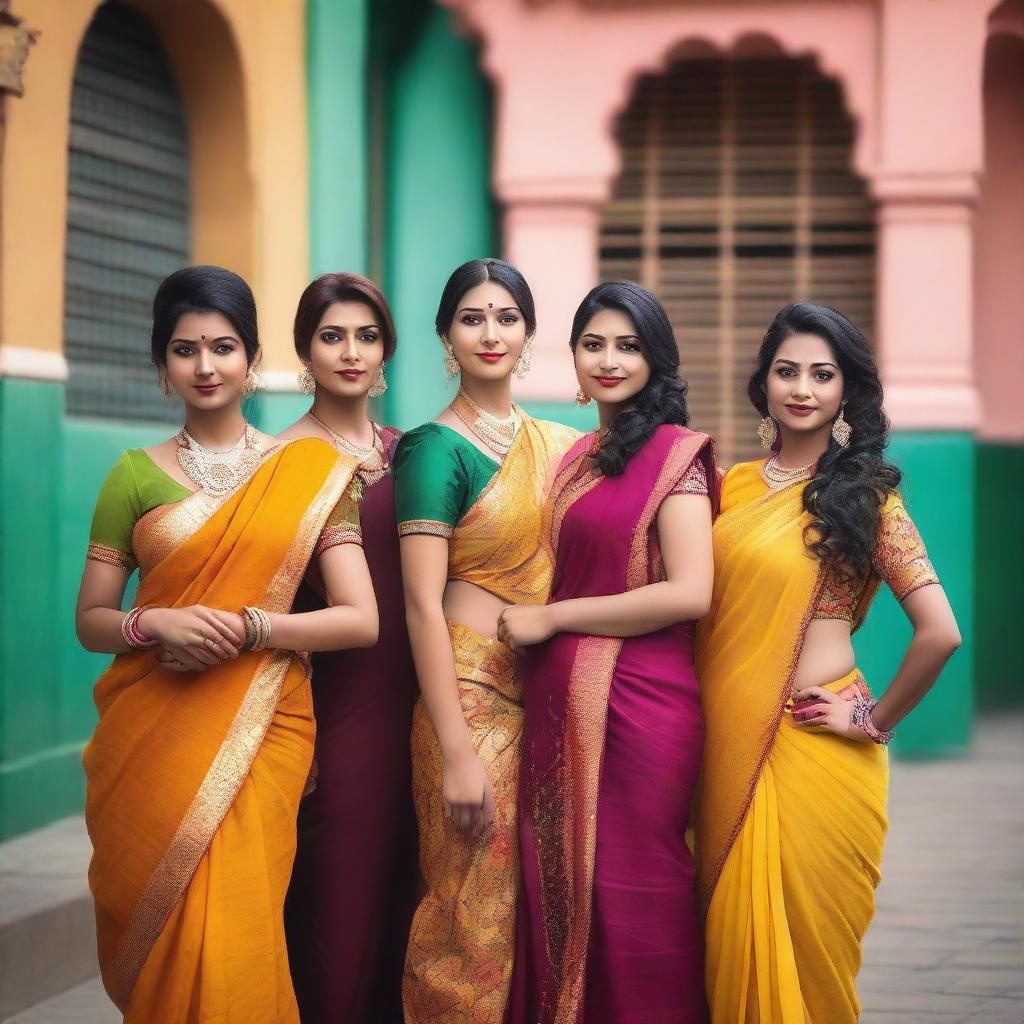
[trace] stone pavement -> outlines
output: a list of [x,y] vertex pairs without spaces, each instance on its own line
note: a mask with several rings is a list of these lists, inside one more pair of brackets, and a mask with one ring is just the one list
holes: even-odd
[[[867,939],[859,987],[863,1004],[862,1024],[1024,1024],[1024,715],[981,720],[970,756],[964,760],[920,763],[893,762],[890,808],[891,824],[878,899],[878,913]],[[7,1024],[114,1024],[119,1018],[95,979],[10,1018]]]

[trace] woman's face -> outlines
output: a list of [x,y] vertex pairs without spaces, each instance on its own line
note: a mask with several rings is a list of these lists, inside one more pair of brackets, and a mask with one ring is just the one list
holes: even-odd
[[372,306],[364,302],[351,300],[332,303],[325,311],[310,342],[309,359],[317,387],[340,398],[357,398],[365,395],[378,378],[384,359],[384,333],[377,314]]
[[244,346],[235,328],[224,315],[214,312],[184,314],[176,324],[165,353],[165,366],[161,372],[186,405],[204,411],[216,410],[240,401],[249,366]]
[[493,381],[509,377],[527,340],[527,325],[522,313],[509,291],[503,286],[492,281],[486,281],[466,292],[462,297],[446,336],[464,377]]
[[783,430],[806,433],[829,428],[838,415],[843,399],[844,379],[832,349],[825,340],[813,334],[798,333],[790,336],[780,345],[769,368],[766,384],[766,392],[769,412]]
[[651,369],[644,354],[643,344],[632,319],[622,311],[615,309],[603,309],[593,316],[578,339],[574,351],[575,368],[582,390],[599,403],[620,404],[629,400],[645,387],[651,376]]

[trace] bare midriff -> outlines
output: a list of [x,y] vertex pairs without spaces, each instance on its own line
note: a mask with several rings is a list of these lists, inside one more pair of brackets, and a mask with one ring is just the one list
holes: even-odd
[[856,667],[855,656],[851,639],[851,623],[840,619],[819,619],[810,621],[794,678],[794,689],[801,689],[812,686],[822,686],[842,678]]
[[496,634],[498,616],[510,604],[491,592],[477,585],[461,580],[448,580],[443,597],[443,611],[446,619],[466,626],[485,637],[492,637]]

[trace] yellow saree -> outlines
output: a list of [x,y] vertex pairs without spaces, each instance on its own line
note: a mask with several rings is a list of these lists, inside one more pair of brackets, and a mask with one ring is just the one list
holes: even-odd
[[[274,650],[246,653],[199,674],[180,674],[164,669],[149,650],[119,655],[94,687],[100,721],[83,757],[88,781],[86,817],[94,848],[89,877],[95,900],[100,967],[107,992],[129,1022],[184,1021],[248,1024],[299,1021],[289,976],[283,926],[283,903],[294,855],[296,814],[312,756],[314,730],[306,660],[294,653]],[[273,612],[287,612],[318,539],[357,465],[318,440],[303,440],[269,451],[250,480],[215,506],[201,493],[147,513],[136,525],[133,541],[143,572],[136,603],[172,607],[200,604],[232,610],[254,604]]]
[[[706,915],[706,986],[713,1024],[854,1024],[860,1014],[855,988],[862,939],[872,916],[886,824],[887,757],[884,747],[796,729],[786,711],[805,633],[825,576],[820,563],[805,547],[803,531],[810,519],[802,504],[803,483],[771,492],[761,480],[758,462],[735,466],[723,483],[722,512],[713,529],[716,576],[711,609],[698,626],[696,653],[706,727],[704,765],[695,829],[698,865],[698,895]],[[865,685],[857,672],[828,685],[837,692]]]
[[[414,917],[406,959],[403,999],[407,1024],[490,1024],[503,1022],[511,977],[518,882],[517,800],[523,720],[520,659],[495,637],[485,637],[463,624],[448,622],[462,707],[476,751],[489,771],[496,807],[493,825],[480,839],[460,835],[443,812],[441,751],[427,710],[421,699],[414,710],[412,739],[413,791],[420,832],[420,864],[426,891]],[[545,603],[550,588],[552,565],[548,552],[540,545],[541,512],[545,489],[559,461],[578,435],[574,430],[524,416],[516,441],[497,472],[455,527],[449,542],[449,578],[470,581],[510,603]]]

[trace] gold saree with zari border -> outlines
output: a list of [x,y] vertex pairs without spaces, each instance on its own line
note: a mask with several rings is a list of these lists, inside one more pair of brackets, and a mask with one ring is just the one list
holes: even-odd
[[[443,766],[436,734],[422,699],[415,706],[412,738],[413,792],[420,832],[420,864],[426,891],[413,920],[406,959],[403,995],[406,1024],[499,1024],[504,1020],[512,968],[518,880],[517,800],[522,722],[520,659],[507,646],[460,623],[448,622],[461,704],[475,749],[489,772],[495,799],[495,823],[479,838],[460,835],[443,812]],[[449,543],[449,578],[472,582],[510,603],[545,603],[551,583],[551,555],[539,542],[544,492],[562,456],[578,435],[574,430],[524,416],[517,438],[497,473],[458,524]]]
[[[796,728],[786,710],[807,629],[824,575],[819,561],[806,548],[803,532],[811,517],[803,509],[803,482],[777,491],[767,490],[756,462],[735,467],[724,481],[722,512],[713,529],[715,584],[711,608],[697,628],[696,662],[706,726],[705,752],[695,829],[699,901],[706,916],[706,986],[713,1024],[854,1024],[859,1014],[855,985],[862,937],[872,916],[885,830],[886,753],[880,746]],[[828,687],[844,694],[865,684],[854,671]]]
[[[250,652],[197,674],[167,671],[149,650],[119,655],[94,687],[100,721],[83,757],[88,781],[86,817],[94,849],[89,875],[96,906],[98,951],[105,988],[128,1022],[216,1020],[224,1024],[298,1021],[285,958],[282,913],[295,842],[295,816],[311,758],[314,730],[306,660],[288,651]],[[198,604],[235,611],[248,604],[287,613],[320,534],[357,466],[320,441],[301,440],[269,452],[251,478],[212,510],[196,495],[144,517],[136,527],[135,542],[167,553],[148,568],[139,588],[136,603],[176,608]]]

